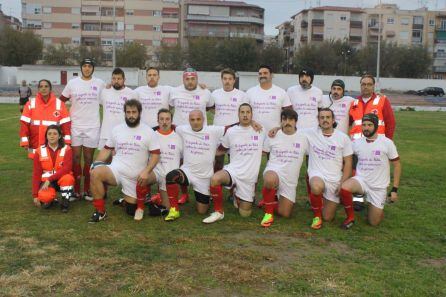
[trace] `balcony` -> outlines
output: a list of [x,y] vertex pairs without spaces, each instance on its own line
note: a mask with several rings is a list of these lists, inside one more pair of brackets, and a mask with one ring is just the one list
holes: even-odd
[[446,66],[434,66],[433,68],[433,72],[440,73],[446,73]]
[[423,29],[423,24],[413,24],[412,29]]
[[187,32],[187,36],[190,37],[213,37],[228,38],[229,36],[229,32],[221,31],[209,31],[197,30],[193,30],[189,29]]
[[229,35],[229,37],[234,38],[253,38],[257,40],[263,40],[264,36],[263,34],[253,33],[244,33],[230,32]]
[[446,27],[436,27],[435,31],[436,30],[438,32],[446,32]]
[[307,28],[308,26],[308,22],[306,21],[301,21],[301,28]]
[[362,28],[363,26],[363,25],[362,21],[350,21],[350,28]]
[[312,37],[312,41],[323,41],[323,34],[313,34]]
[[308,36],[301,36],[300,41],[303,42],[307,42],[308,40]]
[[349,40],[351,41],[349,42],[356,43],[361,43],[362,41],[362,37],[360,36],[350,36]]
[[223,16],[214,16],[196,15],[192,15],[188,14],[186,18],[186,21],[196,21],[209,22],[211,21],[216,22],[237,23],[253,23],[257,24],[262,25],[264,24],[264,20],[260,18],[252,17],[245,17]]
[[324,20],[322,19],[313,19],[312,22],[312,26],[324,26]]
[[436,59],[446,59],[446,53],[444,52],[437,52],[439,53],[434,53],[433,57]]
[[392,38],[396,36],[396,33],[393,31],[386,31],[385,35],[386,35],[387,38]]

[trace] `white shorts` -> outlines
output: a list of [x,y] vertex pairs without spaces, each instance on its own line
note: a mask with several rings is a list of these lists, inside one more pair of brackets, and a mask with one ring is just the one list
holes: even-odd
[[239,179],[236,173],[226,166],[222,169],[226,171],[227,171],[231,178],[232,182],[231,186],[235,186],[234,189],[234,194],[239,198],[244,201],[248,202],[252,202],[254,201],[255,193],[255,182],[252,182],[241,179]]
[[183,171],[187,178],[189,183],[193,188],[193,190],[200,193],[204,195],[210,195],[210,178],[199,178],[193,175],[188,169],[180,167],[180,170]]
[[323,197],[328,200],[339,204],[340,202],[339,194],[335,193],[340,189],[341,183],[339,182],[332,182],[328,181],[320,174],[314,173],[310,173],[313,175],[309,175],[309,180],[314,177],[318,177],[322,179],[324,183],[324,188]]
[[158,185],[158,188],[163,191],[167,191],[166,188],[166,174],[164,174],[159,170],[157,170],[156,167],[153,171],[154,175],[155,174]]
[[122,193],[128,196],[136,199],[137,196],[136,191],[137,179],[135,178],[130,178],[120,173],[118,169],[113,166],[113,164],[109,164],[111,165],[105,165],[109,168],[110,168],[114,176],[118,186],[121,186],[122,190]]
[[99,127],[95,128],[85,128],[71,127],[72,146],[84,146],[90,148],[97,148],[98,146],[100,134],[100,129]]
[[380,209],[383,209],[385,205],[386,201],[387,193],[387,189],[385,188],[370,188],[366,181],[361,177],[359,176],[353,176],[353,180],[354,178],[360,185],[362,189],[366,196],[366,200],[374,206]]
[[99,143],[97,148],[100,150],[102,150],[104,148],[107,141],[107,139],[101,138],[100,137]]
[[296,195],[297,181],[293,184],[286,182],[284,175],[284,174],[277,170],[272,167],[266,167],[263,174],[264,176],[267,171],[272,171],[276,173],[278,175],[279,179],[279,186],[277,190],[277,195],[282,196],[294,203],[295,203],[296,199]]

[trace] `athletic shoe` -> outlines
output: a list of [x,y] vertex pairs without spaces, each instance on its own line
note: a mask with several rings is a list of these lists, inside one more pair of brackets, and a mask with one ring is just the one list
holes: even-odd
[[273,214],[265,213],[265,214],[261,222],[261,226],[266,227],[270,227],[273,223],[274,221]]
[[348,219],[348,218],[341,224],[341,228],[347,230],[353,227],[354,223],[355,223],[354,219]]
[[73,193],[71,197],[69,199],[70,202],[76,201],[80,200],[80,194],[78,193]]
[[353,203],[354,212],[355,211],[359,212],[363,210],[364,208],[365,207],[363,202],[355,201]]
[[95,211],[90,219],[89,223],[98,223],[98,222],[106,219],[107,217],[107,212],[101,213],[99,211]]
[[311,228],[317,230],[322,228],[322,219],[319,217],[314,217],[311,225]]
[[112,204],[115,206],[122,206],[124,199],[125,198],[119,198],[115,200],[114,200]]
[[189,196],[188,194],[181,194],[179,199],[178,200],[178,204],[184,204],[188,202]]
[[139,221],[143,219],[144,214],[144,210],[140,208],[137,208],[135,212],[134,219],[134,220]]
[[93,201],[93,198],[90,192],[84,192],[83,195],[83,199],[87,201]]
[[63,213],[67,213],[68,212],[69,204],[69,199],[62,198],[61,200],[60,207],[61,205],[61,210]]
[[201,222],[208,224],[216,222],[224,219],[224,213],[221,213],[217,211],[214,212],[210,214],[212,215],[202,220],[204,221]]
[[161,194],[159,193],[155,193],[157,194],[152,195],[149,200],[149,202],[150,202],[156,205],[161,205],[162,201]]
[[165,221],[173,221],[179,218],[180,216],[180,211],[175,209],[176,208],[172,207],[169,210],[169,212],[167,216],[165,217]]

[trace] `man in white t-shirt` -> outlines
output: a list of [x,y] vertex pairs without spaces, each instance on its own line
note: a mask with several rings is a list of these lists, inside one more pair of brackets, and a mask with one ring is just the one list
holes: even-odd
[[262,125],[265,131],[269,131],[273,128],[280,126],[280,116],[282,109],[292,107],[289,96],[287,94],[283,89],[273,84],[272,80],[273,76],[272,69],[269,65],[260,65],[258,72],[259,85],[250,88],[247,92],[249,103],[252,107],[253,111],[253,119],[261,125]]
[[353,150],[358,159],[355,176],[343,182],[340,193],[341,199],[352,201],[352,194],[365,194],[369,204],[368,211],[368,221],[370,225],[375,226],[381,222],[384,216],[383,210],[386,202],[387,188],[390,182],[390,162],[393,166],[393,186],[390,192],[390,202],[395,202],[398,198],[397,190],[400,182],[401,172],[401,165],[396,147],[392,140],[381,134],[377,133],[379,122],[378,117],[374,114],[370,113],[365,115],[362,119],[362,132],[364,137],[358,139],[353,142]]
[[[302,131],[297,131],[296,126],[298,122],[298,116],[295,110],[289,109],[284,109],[281,114],[281,128],[274,137],[267,137],[264,143],[263,151],[271,154],[263,174],[263,186],[262,193],[264,201],[264,208],[265,214],[260,226],[267,227],[271,226],[274,221],[274,210],[278,204],[277,213],[284,217],[290,217],[296,198],[296,190],[302,163],[308,151],[308,141],[305,135]],[[276,193],[279,197],[278,203],[276,200]]]
[[[143,218],[144,201],[147,193],[148,184],[156,182],[153,178],[153,171],[160,158],[160,146],[155,132],[145,124],[140,122],[141,118],[142,107],[139,101],[135,99],[130,99],[124,104],[125,116],[125,124],[121,124],[113,128],[112,137],[107,140],[104,149],[101,150],[92,166],[92,179],[93,205],[96,210],[91,217],[90,222],[95,223],[105,219],[107,216],[104,197],[105,193],[105,189],[104,185],[116,186],[121,185],[126,206],[125,207],[127,214],[134,216],[135,221]],[[109,158],[113,150],[116,152],[110,165],[105,163]]]
[[215,173],[211,179],[210,190],[214,203],[214,212],[208,217],[203,220],[203,223],[213,223],[224,218],[222,186],[230,187],[234,186],[235,204],[238,209],[241,216],[245,217],[250,216],[255,194],[255,186],[258,177],[261,161],[263,144],[265,136],[263,132],[256,131],[252,126],[252,107],[247,103],[242,103],[239,108],[239,124],[228,129],[223,138],[220,146],[218,150],[218,154],[223,154],[229,150],[231,153],[231,159],[229,164],[225,165],[223,169]]
[[345,84],[341,79],[337,79],[332,82],[330,94],[323,96],[323,106],[332,109],[334,113],[337,125],[336,129],[348,135],[350,123],[349,122],[349,111],[351,103],[356,99],[349,96],[344,96],[345,90]]
[[[311,228],[319,230],[322,226],[322,213],[325,221],[330,221],[334,218],[337,206],[340,202],[339,195],[340,185],[351,176],[352,168],[352,145],[349,137],[345,134],[335,129],[336,125],[332,109],[326,108],[321,108],[318,113],[319,127],[306,129],[304,131],[308,139],[309,145],[309,159],[308,172],[310,187],[311,188],[310,197],[311,206],[314,213],[314,217]],[[345,228],[350,228],[354,221],[354,211],[352,205],[352,201],[341,201],[344,206],[347,216],[347,218],[341,226]]]
[[192,186],[193,188],[196,200],[196,209],[199,214],[204,214],[208,211],[210,198],[209,193],[210,179],[213,174],[213,164],[217,148],[224,133],[226,127],[204,125],[204,113],[200,110],[192,110],[189,115],[189,125],[185,125],[177,126],[175,131],[181,136],[183,148],[183,163],[180,168],[170,171],[166,176],[166,188],[170,205],[169,213],[164,220],[168,221],[172,221],[180,217],[180,213],[177,199],[179,191],[178,185],[185,186]]
[[[236,76],[235,71],[229,68],[226,68],[221,71],[221,79],[223,87],[212,92],[211,97],[215,104],[215,108],[213,109],[215,112],[213,124],[219,126],[228,126],[236,123],[239,121],[238,116],[238,109],[241,104],[249,101],[246,93],[234,87],[236,80]],[[214,171],[215,172],[222,169],[224,164],[224,155],[216,156]]]
[[[95,150],[98,146],[100,134],[100,121],[99,108],[100,94],[104,86],[104,82],[100,79],[93,77],[95,63],[92,59],[86,58],[81,62],[81,77],[70,80],[62,92],[60,99],[65,102],[69,100],[71,104],[70,113],[72,123],[71,127],[71,131],[73,155],[73,171],[76,181],[74,189],[76,199],[80,197],[80,185],[82,177],[84,177],[83,194],[84,199],[91,201],[92,199],[89,189],[90,185],[90,168]],[[84,162],[82,169],[81,162],[82,158]]]
[[297,129],[314,128],[318,126],[318,122],[317,118],[318,114],[318,109],[322,107],[322,98],[323,94],[321,90],[313,85],[314,77],[314,73],[311,69],[303,68],[299,73],[298,77],[299,79],[299,84],[288,88],[287,93],[291,101],[293,108],[298,114],[299,120]]
[[112,73],[112,88],[108,88],[103,89],[100,95],[100,103],[103,107],[103,117],[100,136],[99,149],[104,148],[106,141],[111,137],[113,128],[116,126],[125,122],[124,107],[125,102],[128,100],[137,98],[137,94],[131,89],[125,86],[125,72],[120,68],[115,68]]
[[[175,109],[174,113],[173,122],[176,126],[185,125],[189,125],[189,115],[192,110],[200,110],[206,116],[206,110],[212,107],[214,103],[209,90],[201,88],[198,84],[198,76],[196,70],[192,68],[187,68],[183,73],[183,85],[172,89],[169,100],[169,105]],[[207,118],[204,116],[204,125],[207,125]]]
[[138,98],[141,103],[143,108],[142,117],[142,121],[151,127],[154,127],[158,125],[157,121],[157,117],[158,111],[162,108],[169,109],[169,98],[172,88],[169,86],[163,86],[158,84],[160,78],[159,69],[154,67],[149,67],[146,71],[146,75],[147,85],[136,88],[135,91],[138,95]]

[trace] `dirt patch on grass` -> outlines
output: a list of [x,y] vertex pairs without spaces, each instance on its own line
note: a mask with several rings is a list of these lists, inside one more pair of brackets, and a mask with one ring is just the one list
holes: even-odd
[[442,268],[446,267],[446,256],[445,258],[429,259],[422,260],[420,263],[421,265],[425,266],[438,268]]

